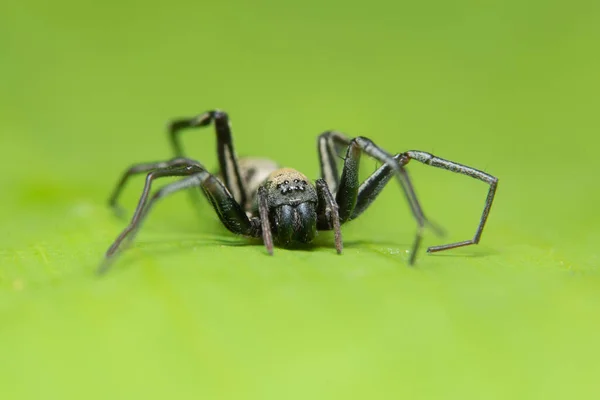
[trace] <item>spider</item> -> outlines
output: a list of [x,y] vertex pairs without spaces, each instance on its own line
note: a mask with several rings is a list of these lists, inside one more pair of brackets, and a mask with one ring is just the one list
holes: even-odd
[[[210,203],[223,225],[231,232],[248,237],[261,238],[269,255],[273,255],[274,239],[280,246],[287,246],[294,242],[308,243],[314,239],[318,231],[334,231],[335,247],[338,253],[342,252],[341,225],[358,217],[370,206],[390,180],[395,177],[403,191],[418,225],[408,264],[414,264],[426,224],[441,235],[441,229],[426,219],[404,166],[412,160],[475,178],[489,184],[489,189],[480,221],[473,239],[430,247],[427,252],[436,252],[479,243],[492,204],[498,183],[497,178],[479,170],[420,151],[413,150],[391,155],[366,137],[350,138],[338,131],[327,131],[318,136],[317,144],[320,163],[321,177],[312,184],[306,176],[294,169],[282,168],[275,162],[262,158],[236,157],[228,115],[224,111],[212,110],[191,118],[174,120],[169,126],[169,139],[177,157],[167,161],[135,164],[125,171],[109,199],[110,206],[117,209],[117,200],[128,179],[137,174],[147,173],[144,188],[131,221],[109,248],[98,272],[105,272],[125,240],[132,240],[143,220],[157,200],[184,189],[199,188]],[[205,127],[211,124],[215,126],[220,173],[212,174],[198,161],[185,157],[180,142],[180,132],[189,128]],[[362,152],[383,164],[363,182],[359,183],[359,162]],[[166,185],[150,195],[153,182],[161,177],[184,177],[179,181]],[[338,172],[337,156],[345,150],[341,177]]]

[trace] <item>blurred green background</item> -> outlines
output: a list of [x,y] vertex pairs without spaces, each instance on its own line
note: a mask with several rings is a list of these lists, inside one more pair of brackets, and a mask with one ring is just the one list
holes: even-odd
[[[0,373],[0,398],[190,398],[221,399],[404,398],[596,398],[600,395],[598,330],[600,326],[598,131],[600,127],[600,3],[591,1],[536,1],[316,2],[68,1],[10,1],[0,4]],[[498,193],[481,245],[437,255],[420,254],[415,268],[405,265],[415,226],[399,189],[392,184],[362,218],[344,227],[345,252],[337,257],[327,233],[309,250],[278,250],[269,258],[260,244],[227,234],[206,205],[198,216],[183,193],[158,204],[135,244],[102,280],[92,274],[103,253],[124,225],[104,204],[120,173],[132,163],[171,157],[164,126],[172,117],[192,115],[217,107],[230,112],[238,154],[270,156],[315,178],[319,175],[315,137],[327,128],[369,137],[391,152],[419,148],[487,171],[501,178]],[[412,163],[409,168],[426,212],[450,232],[443,240],[428,232],[425,246],[472,237],[487,193],[484,183]],[[188,153],[215,167],[215,135],[209,130],[186,133]],[[142,186],[141,177],[129,186],[123,202],[131,213]],[[365,174],[375,168],[375,162],[364,161]]]

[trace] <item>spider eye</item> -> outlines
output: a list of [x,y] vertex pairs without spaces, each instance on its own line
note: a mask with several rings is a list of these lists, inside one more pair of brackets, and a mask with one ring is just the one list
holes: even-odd
[[287,181],[286,179],[283,183],[286,185],[290,184],[289,183],[288,179]]
[[294,179],[294,183],[299,183],[299,180],[298,179]]
[[304,180],[302,180],[302,184],[306,185],[308,183]]

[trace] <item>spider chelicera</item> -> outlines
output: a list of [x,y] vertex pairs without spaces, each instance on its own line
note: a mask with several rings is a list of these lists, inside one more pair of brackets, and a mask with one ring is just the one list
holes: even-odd
[[[475,178],[489,184],[489,189],[479,224],[472,239],[453,243],[429,247],[427,252],[436,252],[479,243],[491,207],[498,182],[497,178],[479,170],[420,151],[409,151],[391,155],[365,137],[350,138],[336,131],[326,131],[319,136],[317,144],[320,162],[321,176],[313,185],[305,175],[293,169],[283,168],[271,160],[260,158],[238,158],[234,149],[228,114],[215,109],[192,118],[174,120],[169,126],[170,141],[177,157],[167,161],[136,164],[127,169],[111,195],[109,204],[116,209],[118,197],[130,176],[147,173],[144,188],[131,222],[117,238],[107,251],[99,272],[105,272],[125,240],[131,240],[151,208],[157,200],[180,190],[199,187],[214,209],[223,225],[233,233],[262,239],[268,253],[273,255],[273,238],[281,247],[296,242],[307,243],[313,241],[317,231],[334,230],[335,248],[339,254],[342,250],[341,225],[358,217],[369,207],[392,177],[397,178],[417,223],[417,230],[409,260],[413,265],[420,244],[424,227],[428,225],[440,233],[439,229],[426,218],[418,201],[404,166],[412,160]],[[216,175],[210,173],[200,162],[184,157],[178,134],[185,129],[208,126],[211,122],[215,125],[220,173]],[[359,162],[362,152],[383,164],[363,182],[359,183]],[[162,177],[184,177],[179,181],[166,185],[150,196],[153,181]],[[345,150],[341,177],[338,173],[337,156]]]

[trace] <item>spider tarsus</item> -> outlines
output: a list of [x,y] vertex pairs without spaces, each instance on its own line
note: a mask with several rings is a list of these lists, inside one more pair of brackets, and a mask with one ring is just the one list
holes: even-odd
[[419,228],[415,237],[411,252],[410,251],[409,265],[411,266],[415,264],[417,254],[420,247],[420,244],[422,240],[422,230],[423,229]]
[[417,252],[411,252],[411,254],[409,260],[409,266],[414,266],[415,262],[416,262],[416,258]]
[[337,250],[337,254],[342,254],[343,247],[343,243],[341,235],[341,232],[339,224],[339,219],[337,225],[337,227],[334,223],[335,229],[334,233],[336,252]]
[[109,270],[113,260],[110,258],[106,257],[100,264],[96,270],[96,275],[98,276],[102,276]]
[[460,242],[452,243],[444,245],[434,246],[429,247],[427,250],[428,253],[432,253],[446,250],[451,249],[467,246],[477,244],[479,243],[479,240],[472,240],[474,239]]

